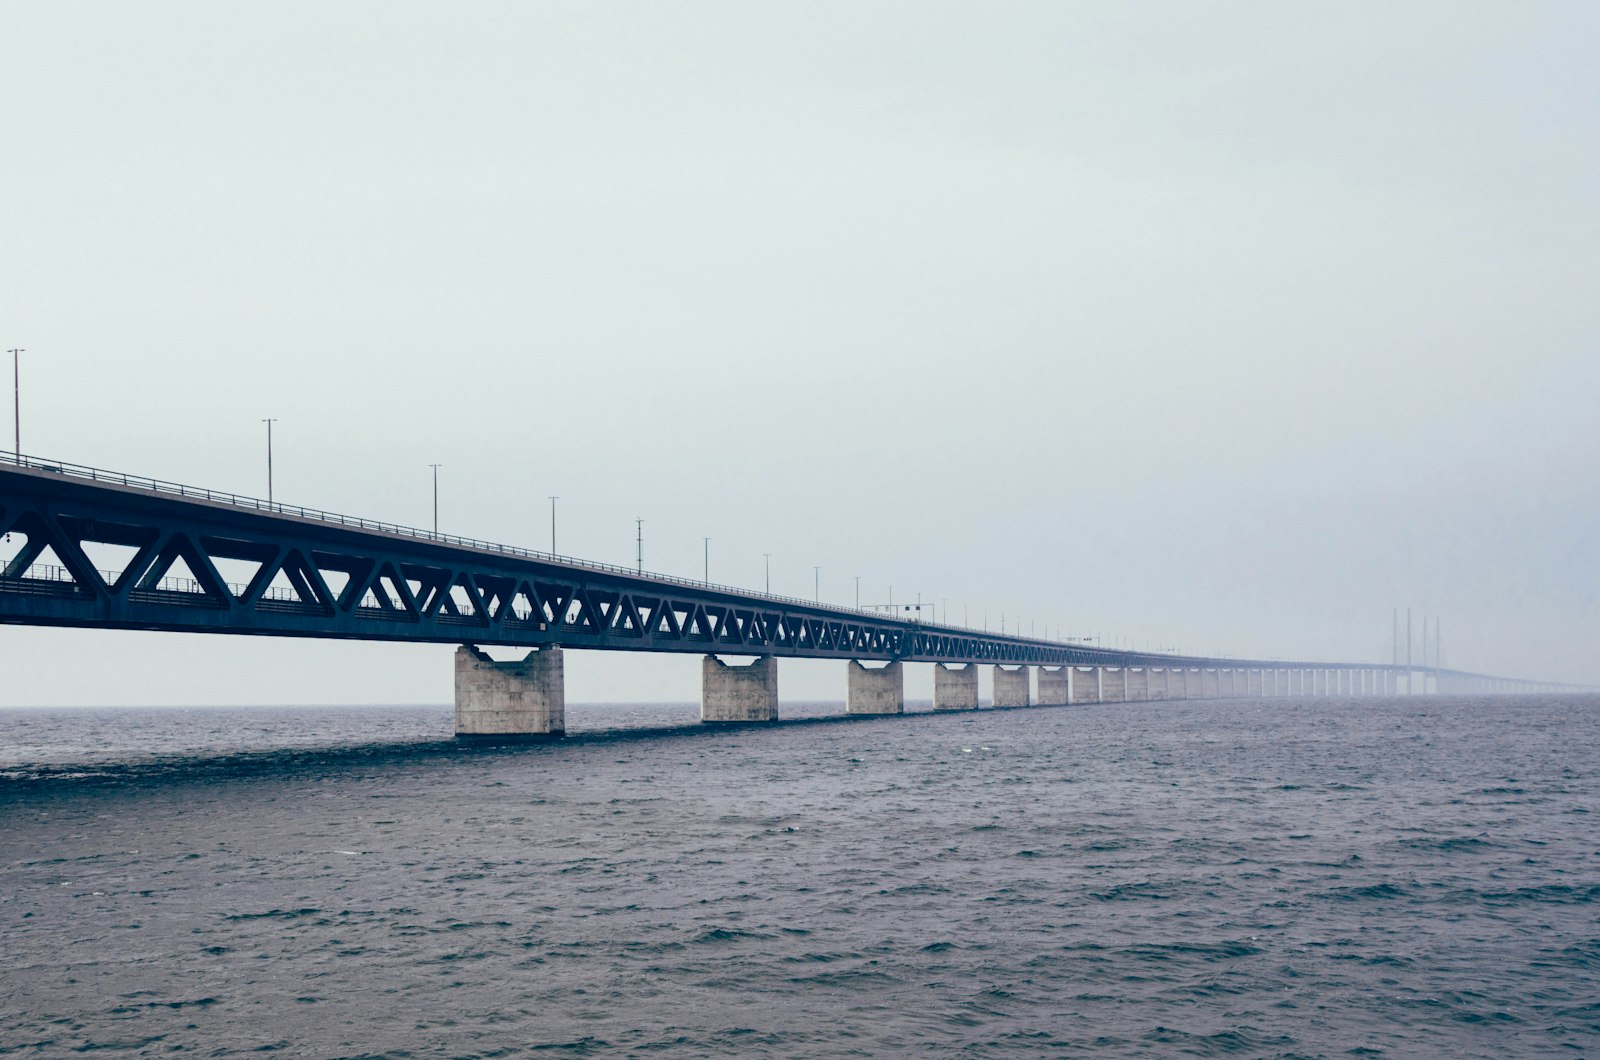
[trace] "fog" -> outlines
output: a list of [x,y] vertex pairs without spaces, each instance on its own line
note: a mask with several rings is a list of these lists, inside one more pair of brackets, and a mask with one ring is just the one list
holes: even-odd
[[[441,530],[548,548],[553,494],[562,553],[632,564],[640,516],[646,569],[700,577],[708,536],[712,579],[761,589],[770,552],[772,591],[836,602],[939,601],[950,620],[1232,656],[1387,662],[1393,609],[1441,619],[1445,666],[1533,678],[1600,683],[1595,577],[1600,231],[1600,8],[1582,3],[1342,3],[89,4],[11,1],[0,13],[0,347],[21,347],[22,449],[46,457],[260,495],[266,493],[265,417],[274,417],[276,499],[425,527],[432,520],[431,463],[438,462]],[[450,648],[5,627],[0,705],[449,702]],[[569,653],[569,700],[694,700],[698,657]],[[784,662],[784,698],[843,698],[844,664]]]

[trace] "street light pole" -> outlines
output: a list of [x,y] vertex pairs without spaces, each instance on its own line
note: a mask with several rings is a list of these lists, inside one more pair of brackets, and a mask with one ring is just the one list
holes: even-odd
[[771,553],[764,553],[765,565],[765,592],[770,596],[770,563]]
[[814,566],[814,601],[820,604],[820,566]]
[[20,353],[27,351],[22,348],[12,348],[9,352],[13,354],[14,370],[14,442],[16,463],[20,466],[22,460],[20,442]]
[[555,495],[550,495],[549,499],[551,503],[551,554],[556,555],[556,503],[559,497]]
[[434,463],[429,465],[432,469],[433,475],[433,532],[436,537],[438,534],[438,470],[442,465],[438,463]]
[[642,517],[636,517],[636,526],[637,570],[642,574],[642,525],[643,521]]
[[703,537],[704,549],[704,566],[703,581],[709,585],[709,543],[711,539],[708,537]]
[[270,505],[273,501],[273,451],[272,434],[275,418],[267,418],[262,421],[267,425],[267,461],[268,483],[268,499]]
[[854,577],[855,585],[855,606],[858,611],[860,608],[860,576],[858,575]]

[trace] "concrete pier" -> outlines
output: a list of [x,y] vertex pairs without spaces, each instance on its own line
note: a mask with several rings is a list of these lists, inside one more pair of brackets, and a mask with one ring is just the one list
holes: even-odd
[[1114,667],[1100,667],[1100,688],[1101,702],[1125,702],[1127,697],[1126,668]]
[[1126,700],[1138,702],[1147,701],[1152,698],[1150,691],[1150,670],[1144,667],[1124,668],[1124,688]]
[[554,646],[530,652],[521,660],[497,662],[473,646],[463,645],[455,653],[455,733],[459,739],[501,741],[556,738],[564,734],[564,673],[561,649]]
[[703,660],[701,721],[709,723],[748,722],[769,722],[778,720],[778,705],[777,660],[770,656],[761,657],[744,666],[729,665],[714,655],[706,655]]
[[992,701],[994,707],[1008,707],[1027,706],[1031,705],[1030,668],[1026,665],[1011,669],[996,664],[993,668],[993,690]]
[[1200,671],[1200,691],[1199,698],[1208,699],[1222,699],[1221,684],[1221,678],[1218,670],[1214,668],[1205,668]]
[[1041,666],[1037,671],[1037,704],[1043,706],[1055,706],[1066,705],[1070,702],[1068,667],[1045,667]]
[[1100,674],[1099,667],[1072,667],[1070,673],[1070,695],[1072,703],[1096,703],[1100,701]]
[[963,666],[952,666],[935,662],[934,677],[934,710],[939,711],[975,710],[979,708],[979,673],[977,664],[969,663]]
[[1252,698],[1259,698],[1264,695],[1263,682],[1263,670],[1253,668],[1246,671],[1246,685],[1245,694]]
[[848,672],[846,713],[852,715],[895,715],[904,713],[903,665],[897,660],[877,669],[869,669],[856,660],[850,660],[847,666]]

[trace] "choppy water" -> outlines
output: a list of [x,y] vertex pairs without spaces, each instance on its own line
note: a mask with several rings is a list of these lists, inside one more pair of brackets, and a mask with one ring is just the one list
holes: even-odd
[[1600,1052],[1600,697],[1344,703],[1267,701],[1082,707],[788,723],[760,729],[628,731],[628,726],[689,722],[693,707],[571,710],[583,733],[558,745],[470,751],[451,746],[447,710],[0,712],[0,1054],[25,1056],[96,1052],[428,1057],[524,1055],[797,1056],[901,1055],[1580,1056]]

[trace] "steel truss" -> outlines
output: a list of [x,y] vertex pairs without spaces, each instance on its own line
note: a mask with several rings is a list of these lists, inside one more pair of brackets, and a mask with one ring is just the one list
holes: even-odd
[[[0,530],[12,543],[0,571],[0,623],[327,638],[920,662],[1242,669],[1385,669],[1368,665],[1237,660],[1108,650],[927,624],[537,554],[167,484],[36,462],[0,465]],[[123,560],[107,570],[95,559],[119,551]]]

